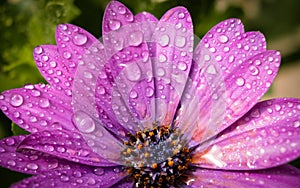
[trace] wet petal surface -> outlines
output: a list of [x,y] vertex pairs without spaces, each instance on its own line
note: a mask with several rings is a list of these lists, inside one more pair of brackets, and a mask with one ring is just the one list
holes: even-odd
[[195,163],[202,167],[209,168],[215,168],[231,170],[262,169],[277,166],[288,162],[295,159],[299,156],[300,148],[299,141],[300,143],[300,121],[299,117],[300,111],[300,103],[299,99],[275,99],[258,103],[256,106],[238,121],[219,135],[213,142],[215,143],[207,148],[200,146],[195,155]]

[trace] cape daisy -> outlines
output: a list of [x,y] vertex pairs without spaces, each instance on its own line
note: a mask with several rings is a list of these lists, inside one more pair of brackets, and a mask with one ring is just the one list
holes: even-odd
[[258,32],[245,32],[239,19],[228,19],[218,24],[210,30],[194,48],[194,39],[192,21],[188,11],[183,7],[176,7],[167,11],[159,21],[152,14],[144,12],[134,15],[122,4],[116,1],[111,1],[105,11],[103,22],[103,37],[100,41],[79,27],[69,24],[62,24],[57,27],[56,38],[57,45],[44,45],[34,48],[34,58],[38,68],[49,84],[26,85],[22,88],[5,91],[0,95],[0,105],[2,110],[11,120],[31,134],[5,138],[0,141],[0,165],[9,169],[34,175],[11,186],[14,187],[167,187],[271,187],[299,187],[300,170],[285,164],[300,156],[300,100],[291,98],[275,99],[259,102],[259,100],[268,89],[278,70],[280,62],[280,52],[267,50],[264,36]]

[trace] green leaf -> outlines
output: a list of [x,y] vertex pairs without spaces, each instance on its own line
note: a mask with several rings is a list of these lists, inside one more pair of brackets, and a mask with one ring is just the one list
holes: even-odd
[[11,130],[13,133],[13,135],[19,135],[28,134],[30,133],[26,131],[14,123],[12,123],[11,126]]

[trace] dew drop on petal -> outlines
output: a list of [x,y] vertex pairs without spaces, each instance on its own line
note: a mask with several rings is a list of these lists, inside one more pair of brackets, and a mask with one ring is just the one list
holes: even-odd
[[95,128],[95,123],[93,119],[87,114],[81,111],[78,111],[74,113],[73,117],[73,121],[75,125],[76,125],[79,130],[80,131],[84,133],[90,133],[94,131],[96,127]]
[[121,22],[118,20],[110,20],[109,23],[109,28],[114,31],[114,30],[118,30],[121,26]]
[[160,38],[159,44],[164,47],[165,45],[166,47],[169,43],[170,39],[168,35],[162,35]]
[[105,172],[103,168],[96,168],[92,171],[95,172],[93,173],[100,176],[104,174],[104,172]]
[[43,48],[41,46],[37,46],[34,50],[34,53],[40,55],[42,52],[43,54]]
[[209,65],[206,71],[207,73],[212,74],[216,74],[216,70],[214,66],[215,65]]
[[160,54],[159,57],[159,62],[164,63],[162,62],[166,62],[167,58],[164,54]]
[[259,74],[259,69],[258,68],[254,66],[250,66],[249,69],[251,74],[255,76]]
[[180,61],[178,64],[178,69],[184,71],[187,69],[187,66],[185,62]]
[[15,107],[18,107],[22,105],[24,101],[22,95],[18,94],[13,94],[15,95],[12,95],[10,100],[10,104]]
[[40,167],[36,164],[34,163],[29,163],[25,166],[28,168],[32,170],[36,170]]
[[242,86],[246,83],[245,82],[244,78],[240,77],[238,78],[237,78],[236,83],[238,86]]
[[165,70],[162,68],[158,68],[157,71],[157,75],[161,77],[165,75]]
[[73,39],[73,43],[78,46],[80,46],[86,44],[86,43],[88,39],[86,35],[85,34],[81,34],[79,33],[75,35]]
[[46,98],[41,98],[39,101],[39,106],[42,108],[48,108],[50,105],[50,101]]
[[123,14],[127,13],[126,12],[126,8],[124,6],[120,5],[118,8],[118,13]]
[[69,177],[67,175],[63,174],[60,176],[60,178],[62,182],[66,182],[69,181]]
[[154,89],[151,87],[147,87],[146,90],[146,96],[148,97],[152,97],[154,93]]
[[186,15],[182,12],[181,12],[179,13],[178,14],[178,18],[183,19],[185,16]]
[[13,160],[9,160],[8,159],[7,164],[11,166],[15,166],[16,164],[17,163]]
[[141,77],[142,73],[140,68],[139,67],[136,63],[134,63],[130,64],[130,65],[126,67],[125,72],[126,70],[125,74],[127,79],[131,81],[138,81]]
[[129,98],[137,98],[138,94],[135,90],[133,90],[131,91],[129,96],[131,97]]
[[299,121],[295,121],[293,125],[294,125],[295,129],[296,128],[300,127],[300,122]]
[[6,145],[11,146],[15,144],[15,140],[12,138],[7,138],[5,141]]
[[175,44],[176,46],[181,48],[185,46],[186,42],[186,38],[182,36],[176,36],[175,40]]
[[136,31],[132,33],[129,35],[129,45],[135,46],[139,46],[143,41],[144,37],[142,32],[140,31]]
[[63,57],[66,59],[70,59],[72,55],[71,54],[71,53],[66,51],[63,53]]
[[222,35],[217,39],[222,43],[226,43],[228,41],[228,37],[224,35]]

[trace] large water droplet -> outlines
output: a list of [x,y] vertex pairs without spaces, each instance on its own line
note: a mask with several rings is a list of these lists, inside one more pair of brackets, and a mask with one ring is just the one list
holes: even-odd
[[295,121],[293,125],[294,125],[295,129],[296,128],[300,127],[300,122],[299,121]]
[[162,62],[166,62],[167,58],[164,54],[160,54],[159,57],[159,62],[164,63]]
[[8,159],[7,164],[11,166],[15,166],[16,164],[17,163],[13,160],[9,160]]
[[142,32],[140,31],[136,31],[134,32],[129,35],[129,45],[136,46],[140,45],[143,41],[143,39],[144,37]]
[[6,145],[11,146],[15,144],[15,140],[14,139],[9,137],[9,139],[8,137],[5,141]]
[[32,170],[36,170],[40,167],[36,164],[34,163],[29,163],[25,166],[28,168]]
[[79,33],[75,35],[73,39],[73,43],[76,45],[80,46],[86,44],[86,43],[88,39],[86,35],[84,34],[79,34]]
[[50,101],[46,98],[41,98],[39,101],[39,106],[42,108],[46,108],[50,106]]
[[138,81],[141,77],[142,73],[140,68],[139,67],[136,63],[132,63],[130,64],[126,67],[124,71],[126,71],[125,74],[128,80],[133,81]]
[[178,64],[178,69],[184,71],[187,69],[187,66],[185,62],[180,61]]
[[118,8],[118,13],[123,14],[127,13],[126,12],[126,8],[124,6],[120,5]]
[[186,42],[186,38],[182,36],[176,36],[175,40],[175,44],[176,46],[181,48],[185,46]]
[[80,131],[84,133],[90,133],[94,131],[96,127],[95,128],[95,123],[93,119],[87,114],[81,111],[76,111],[73,117],[73,121],[79,130]]
[[238,78],[237,78],[236,83],[238,86],[242,86],[246,83],[245,82],[244,78],[240,77]]
[[137,98],[138,94],[135,90],[133,90],[131,91],[129,96],[131,97],[129,98],[134,98],[132,99]]
[[67,175],[63,174],[60,176],[61,181],[65,182],[69,181],[69,177]]
[[185,16],[186,15],[182,12],[181,12],[179,13],[178,14],[178,18],[183,19]]
[[15,94],[11,96],[10,104],[15,107],[18,107],[22,105],[24,101],[22,95],[18,94]]
[[37,46],[34,50],[34,53],[39,55],[43,52],[43,48],[41,46]]
[[146,96],[148,97],[152,97],[154,93],[154,89],[151,87],[147,87],[146,90]]
[[66,51],[63,53],[63,57],[66,59],[70,59],[72,55],[71,54],[70,52]]
[[118,30],[121,26],[121,22],[118,20],[110,20],[109,23],[109,28],[114,31],[114,30]]
[[259,74],[259,69],[258,68],[254,66],[250,66],[249,69],[252,75],[254,75],[254,76]]
[[162,35],[160,38],[159,44],[164,47],[165,45],[166,47],[169,43],[169,39],[170,40],[168,35]]
[[104,170],[103,168],[95,168],[93,172],[95,172],[93,173],[100,176],[103,175],[105,171]]
[[226,43],[228,41],[228,37],[224,35],[222,35],[217,39],[222,43]]

